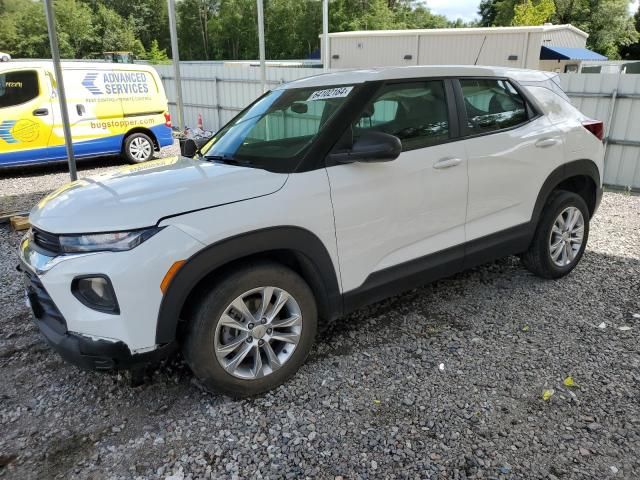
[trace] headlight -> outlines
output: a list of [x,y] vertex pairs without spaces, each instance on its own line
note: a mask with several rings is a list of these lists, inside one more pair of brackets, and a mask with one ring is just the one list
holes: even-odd
[[131,250],[157,233],[165,227],[152,227],[150,228],[124,232],[103,233],[76,235],[61,235],[59,239],[61,250],[65,253],[94,252],[99,251],[122,251]]

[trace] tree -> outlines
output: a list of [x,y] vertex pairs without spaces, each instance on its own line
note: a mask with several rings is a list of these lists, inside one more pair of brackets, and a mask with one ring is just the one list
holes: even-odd
[[445,16],[432,13],[428,8],[421,4],[415,5],[411,2],[397,5],[395,9],[395,23],[394,28],[399,29],[405,28],[410,29],[418,28],[422,29],[429,28],[446,28],[450,26],[457,26],[458,21],[450,22]]
[[[160,47],[166,48],[170,45],[168,23],[167,4],[166,0],[83,0],[90,3],[97,12],[97,4],[102,4],[112,9],[124,19],[132,22],[136,36],[142,43],[146,49],[150,48],[152,39],[156,39],[159,43]],[[180,2],[175,7],[179,8]]]
[[478,11],[478,15],[480,16],[480,20],[479,25],[482,27],[490,27],[495,26],[496,22],[496,17],[498,13],[497,5],[499,0],[481,0]]
[[540,0],[538,4],[534,5],[530,0],[525,0],[525,2],[515,6],[514,13],[513,25],[541,25],[548,21],[551,16],[555,13],[555,5],[553,0]]
[[[97,39],[93,22],[93,12],[89,6],[76,0],[57,0],[54,4],[55,8],[60,52],[61,56],[67,58],[86,58],[94,56]],[[42,3],[38,2],[40,8],[43,8]]]
[[[98,7],[96,18],[97,53],[108,51],[132,51],[138,56],[144,56],[144,49],[140,41],[136,38],[134,22],[131,18],[124,19],[115,11],[101,4]],[[142,46],[142,52],[139,50]]]
[[166,50],[162,49],[159,49],[158,45],[158,41],[154,39],[151,43],[149,50],[145,58],[152,64],[161,64],[169,62],[169,58],[167,55]]
[[[166,51],[170,45],[169,41],[166,0],[54,0],[58,23],[57,28],[62,57],[83,58],[99,57],[102,51],[117,50],[132,51],[139,58],[147,57],[152,61],[162,62],[167,59]],[[258,55],[256,0],[177,0],[178,41],[182,59],[255,59]],[[460,19],[452,21],[430,11],[425,0],[331,0],[329,31],[463,27],[469,25]],[[304,59],[320,48],[319,34],[322,28],[321,0],[265,0],[265,28],[267,57],[274,59]],[[16,57],[50,57],[48,37],[42,0],[0,0],[0,50],[7,51]],[[513,17],[513,4],[518,0],[483,0],[483,5],[491,3],[497,14],[507,12],[506,3],[511,7],[510,23]]]
[[[226,0],[221,3],[216,16],[209,21],[210,43],[213,54],[211,58],[222,59],[254,59],[258,57],[257,13],[255,0]],[[288,23],[292,19],[287,19]]]
[[[640,60],[640,42],[635,42],[635,43],[625,46],[621,50],[621,57],[626,60]],[[640,33],[640,5],[637,11],[634,16],[634,22],[636,31]]]
[[[551,21],[556,24],[571,24],[588,33],[587,47],[614,59],[620,58],[620,49],[638,40],[638,33],[628,12],[628,0],[553,0],[555,13],[550,15]],[[542,19],[551,8],[545,5],[548,0],[483,0],[480,8],[481,22],[484,26],[490,21],[492,25],[501,26],[545,23]],[[516,12],[520,13],[516,19]]]
[[620,49],[637,41],[638,36],[633,19],[628,12],[628,0],[554,0],[556,9],[555,21],[559,23],[570,23],[590,34],[587,43],[588,47],[613,59],[620,58]]
[[496,9],[495,26],[508,26],[512,25],[513,20],[515,12],[515,7],[518,3],[518,0],[498,0],[496,3]]

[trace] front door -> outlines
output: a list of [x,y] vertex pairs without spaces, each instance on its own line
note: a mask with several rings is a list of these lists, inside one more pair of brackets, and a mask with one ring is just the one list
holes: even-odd
[[22,164],[47,159],[47,147],[52,128],[52,115],[50,98],[42,69],[33,68],[13,68],[0,71],[0,165]]
[[[461,246],[465,240],[464,228],[467,197],[467,164],[463,145],[451,141],[455,132],[454,119],[449,118],[448,100],[453,96],[443,80],[424,80],[385,85],[377,92],[352,129],[354,140],[370,129],[398,136],[402,140],[403,151],[397,159],[386,163],[356,163],[331,166],[327,168],[331,188],[343,291],[366,290],[372,286],[405,278],[431,262],[434,266],[448,255],[425,257],[455,246]],[[454,257],[461,262],[463,257],[459,253]]]

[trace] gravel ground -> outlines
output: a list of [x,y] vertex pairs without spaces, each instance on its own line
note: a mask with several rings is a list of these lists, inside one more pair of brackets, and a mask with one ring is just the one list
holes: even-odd
[[[640,478],[640,299],[640,197],[607,193],[593,223],[588,248],[580,266],[566,279],[545,282],[527,273],[513,257],[465,272],[354,313],[320,336],[309,360],[293,380],[265,396],[239,402],[204,392],[178,355],[158,367],[145,385],[131,388],[127,375],[84,372],[65,363],[43,343],[23,304],[15,251],[20,235],[0,226],[0,304],[4,313],[0,318],[0,477],[11,478],[406,478],[595,478]],[[26,207],[64,180],[64,168],[34,171],[0,179],[1,201]],[[81,175],[93,173],[101,163],[85,164]],[[555,391],[547,400],[542,399],[544,390]],[[562,384],[571,375],[576,386]]]

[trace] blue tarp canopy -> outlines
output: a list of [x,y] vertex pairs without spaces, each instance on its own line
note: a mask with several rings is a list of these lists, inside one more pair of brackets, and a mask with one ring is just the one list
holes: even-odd
[[540,60],[581,60],[604,61],[609,59],[605,56],[604,56],[585,48],[571,48],[567,47],[541,46]]

